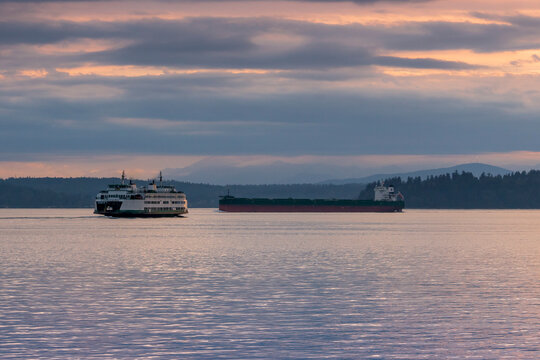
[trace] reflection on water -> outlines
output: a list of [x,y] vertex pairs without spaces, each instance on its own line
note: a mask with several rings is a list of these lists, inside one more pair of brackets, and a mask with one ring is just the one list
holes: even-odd
[[144,357],[213,359],[222,358],[337,358],[341,359],[386,358],[540,358],[540,211],[407,211],[402,214],[242,214],[220,213],[212,209],[193,209],[187,218],[147,219],[113,219],[90,215],[91,210],[0,210],[0,358],[125,358]]

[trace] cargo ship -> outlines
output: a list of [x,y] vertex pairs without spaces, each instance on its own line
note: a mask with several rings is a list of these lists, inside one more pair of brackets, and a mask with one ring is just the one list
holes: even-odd
[[296,199],[292,198],[280,199],[256,198],[238,198],[228,195],[220,197],[219,204],[219,210],[229,212],[402,212],[405,205],[403,194],[395,192],[395,188],[391,185],[385,187],[384,183],[381,183],[374,188],[374,200],[334,199]]
[[96,197],[94,213],[114,217],[169,217],[180,216],[188,213],[187,199],[185,195],[182,191],[178,191],[172,186],[163,185],[161,171],[159,178],[159,185],[153,180],[146,186],[139,188],[131,180],[126,184],[124,171],[122,172],[121,183],[109,185],[107,189],[99,192]]

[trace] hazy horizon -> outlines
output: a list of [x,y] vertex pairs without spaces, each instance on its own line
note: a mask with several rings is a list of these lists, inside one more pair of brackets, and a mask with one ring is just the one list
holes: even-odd
[[[447,167],[417,168],[402,168],[394,166],[389,166],[370,171],[365,169],[351,169],[347,166],[332,164],[324,166],[317,164],[292,164],[279,161],[265,164],[252,164],[244,167],[231,162],[226,164],[209,161],[201,161],[184,168],[166,168],[149,177],[137,177],[123,170],[126,178],[138,181],[145,181],[149,179],[157,179],[161,173],[164,181],[171,181],[186,182],[196,184],[225,185],[282,185],[291,184],[332,184],[336,185],[353,183],[364,184],[385,179],[386,178],[398,176],[404,179],[411,176],[415,177],[419,176],[424,179],[431,175],[436,176],[457,171],[471,173],[478,178],[481,174],[502,175],[518,171],[528,171],[540,168],[540,166],[512,170],[483,163],[468,163]],[[5,177],[0,179],[53,178],[120,178],[122,174],[118,173],[110,176],[37,176]]]

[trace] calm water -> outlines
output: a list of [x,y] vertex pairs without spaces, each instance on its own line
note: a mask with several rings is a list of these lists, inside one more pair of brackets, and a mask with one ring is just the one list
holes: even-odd
[[540,359],[540,211],[408,211],[402,214],[224,214],[211,209],[192,209],[189,217],[169,219],[112,219],[91,215],[91,210],[46,210],[0,210],[0,358],[79,358],[308,359],[507,358]]

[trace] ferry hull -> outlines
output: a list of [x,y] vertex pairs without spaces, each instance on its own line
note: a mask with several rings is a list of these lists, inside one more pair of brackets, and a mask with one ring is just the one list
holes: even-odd
[[189,212],[185,211],[186,212],[163,213],[156,213],[134,212],[126,212],[122,211],[118,212],[102,212],[94,211],[94,214],[97,214],[112,217],[117,217],[117,218],[121,217],[126,218],[147,218],[170,217],[181,217]]
[[147,218],[168,217],[176,217],[184,215],[188,213],[187,208],[177,209],[173,210],[167,209],[152,208],[144,209],[143,200],[131,201],[131,209],[121,201],[96,202],[96,206],[94,212],[96,214],[112,217],[143,217]]

